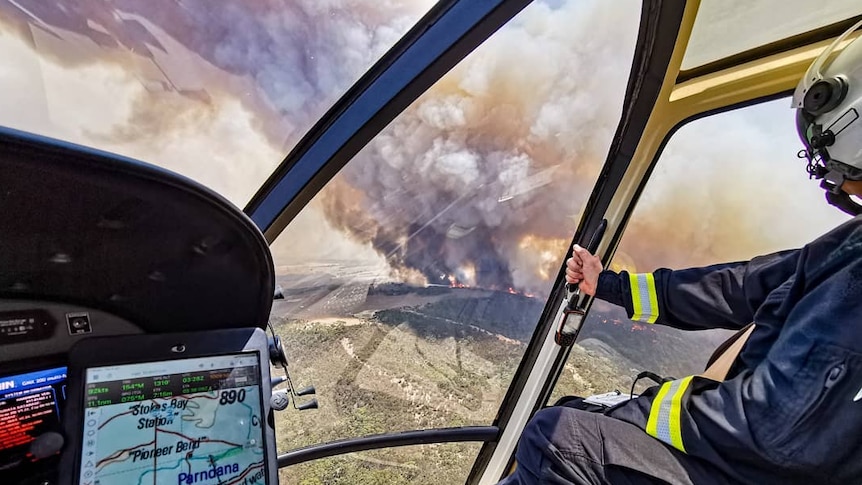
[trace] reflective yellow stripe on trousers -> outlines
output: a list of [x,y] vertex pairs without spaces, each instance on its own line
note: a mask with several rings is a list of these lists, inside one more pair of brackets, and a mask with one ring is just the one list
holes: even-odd
[[655,323],[659,315],[658,301],[654,276],[652,273],[640,274],[630,274],[630,286],[634,313],[632,317],[632,320],[648,323]]
[[684,452],[686,451],[682,440],[681,418],[682,414],[682,399],[690,383],[692,376],[681,379],[664,383],[652,403],[646,429],[648,434]]

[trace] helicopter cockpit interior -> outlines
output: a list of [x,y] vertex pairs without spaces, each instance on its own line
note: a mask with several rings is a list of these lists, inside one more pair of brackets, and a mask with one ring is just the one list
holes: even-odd
[[805,177],[788,98],[813,58],[862,17],[858,2],[667,0],[443,0],[263,1],[56,2],[0,0],[0,483],[31,485],[192,484],[494,484],[512,470],[517,440],[530,416],[560,397],[629,389],[634,375],[646,368],[668,376],[699,372],[727,331],[683,332],[628,320],[625,310],[566,288],[563,266],[574,242],[592,248],[607,268],[632,270],[707,264],[797,246],[848,218],[822,202],[823,192]]
[[[210,440],[229,441],[217,434],[218,424],[229,421],[229,405],[204,411],[211,417],[199,437],[173,415],[198,405],[187,396],[227,396],[248,412],[235,421],[259,430],[270,406],[269,349],[264,331],[272,301],[274,284],[272,260],[264,239],[244,214],[217,195],[195,183],[164,170],[130,161],[119,162],[97,152],[8,130],[2,134],[3,156],[3,282],[5,289],[0,316],[2,343],[2,472],[6,483],[56,483],[61,456],[78,456],[77,483],[93,483],[94,471],[116,461],[143,465],[151,447],[183,455]],[[85,369],[103,369],[102,375],[75,376],[71,348],[84,339],[91,348],[79,350],[85,360],[101,355]],[[161,362],[186,363],[180,368],[146,369]],[[259,452],[248,443],[274,440],[251,436],[238,444]],[[218,345],[213,339],[242,342],[235,347]],[[147,334],[169,339],[163,343],[139,337]],[[261,465],[261,459],[247,460],[243,468]],[[205,473],[218,462],[201,461]],[[159,424],[175,421],[178,426],[172,431]],[[102,455],[108,446],[116,448],[109,459]],[[257,332],[237,332],[236,328],[258,328]],[[119,433],[111,438],[105,435],[112,427]],[[273,356],[280,350],[273,340]],[[253,362],[240,365],[251,354]],[[211,445],[232,448],[215,441]]]

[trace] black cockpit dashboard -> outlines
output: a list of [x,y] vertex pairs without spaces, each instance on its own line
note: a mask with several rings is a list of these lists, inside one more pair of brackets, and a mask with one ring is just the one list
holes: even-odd
[[[68,417],[70,386],[83,386],[69,374],[69,352],[78,342],[99,337],[100,344],[110,348],[112,339],[131,335],[154,336],[193,331],[201,335],[225,329],[265,328],[272,300],[274,282],[272,259],[262,234],[242,212],[215,193],[182,176],[146,164],[85,148],[4,128],[0,132],[0,364],[0,483],[44,484],[65,483],[60,469],[63,457],[76,437],[69,436]],[[188,476],[200,483],[220,468]],[[218,393],[218,385],[208,391]]]

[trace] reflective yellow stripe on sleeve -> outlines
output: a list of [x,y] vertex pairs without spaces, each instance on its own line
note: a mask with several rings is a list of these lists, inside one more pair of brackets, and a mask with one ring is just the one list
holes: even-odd
[[667,382],[662,385],[652,403],[645,431],[650,435],[676,448],[682,452],[686,452],[682,439],[681,419],[682,415],[682,399],[690,383],[692,376],[683,379]]
[[632,320],[648,323],[655,323],[659,315],[658,301],[654,276],[652,273],[640,274],[633,274],[629,273],[633,309],[634,313],[632,317]]

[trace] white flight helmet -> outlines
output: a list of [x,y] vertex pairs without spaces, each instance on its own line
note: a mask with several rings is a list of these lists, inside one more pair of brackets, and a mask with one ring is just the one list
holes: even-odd
[[823,180],[821,186],[827,190],[827,201],[852,215],[862,214],[862,207],[840,188],[845,180],[862,180],[862,105],[862,35],[854,40],[837,55],[833,55],[834,51],[845,39],[862,26],[861,21],[836,39],[812,64],[794,92],[792,107],[797,108],[797,130],[805,146],[799,156],[808,159],[808,172],[814,178]]

